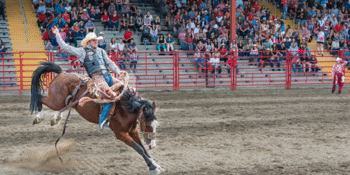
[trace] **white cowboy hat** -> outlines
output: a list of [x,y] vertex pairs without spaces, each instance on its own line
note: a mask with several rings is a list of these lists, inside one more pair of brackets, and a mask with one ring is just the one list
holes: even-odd
[[342,61],[342,58],[338,57],[336,58],[336,62],[338,62]]
[[89,41],[94,39],[99,40],[103,39],[103,37],[99,36],[101,37],[97,37],[95,33],[93,32],[91,32],[87,34],[85,38],[81,41],[81,45],[84,47],[86,47],[86,46]]

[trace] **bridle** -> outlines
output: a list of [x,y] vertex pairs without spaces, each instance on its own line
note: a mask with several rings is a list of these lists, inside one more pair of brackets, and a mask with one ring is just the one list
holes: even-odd
[[143,119],[142,120],[143,116],[142,118],[143,114],[143,113],[141,110],[140,116],[139,114],[138,119],[140,127],[141,132],[144,133],[144,137],[145,139],[154,140],[156,137],[156,133],[154,132],[145,132],[141,126],[141,122]]

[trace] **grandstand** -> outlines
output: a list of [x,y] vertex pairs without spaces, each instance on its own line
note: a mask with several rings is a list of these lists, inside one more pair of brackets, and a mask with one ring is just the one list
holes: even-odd
[[[317,54],[316,52],[311,53],[318,56],[318,65],[323,68],[323,71],[328,73],[331,72],[332,66],[336,63],[335,60],[336,56],[331,55],[329,52],[324,52],[324,54],[322,56]],[[274,2],[260,1],[259,0],[259,4],[262,6],[267,4],[267,8],[274,9],[276,9],[272,11],[275,12],[276,16],[277,17],[282,18],[283,10],[281,4],[280,8],[276,6]],[[285,21],[285,25],[287,26],[288,25],[292,27],[293,31],[296,30],[302,30],[296,23],[292,17],[290,16],[289,15]],[[317,42],[316,37],[317,36],[313,35],[313,40],[307,44],[310,50],[315,51],[317,50]],[[346,82],[350,82],[350,80],[347,76],[346,81]],[[331,74],[326,74],[328,75],[330,79],[332,79]],[[345,71],[348,73],[350,72],[349,70],[348,70]],[[300,36],[300,39],[302,39],[302,36]]]
[[[2,32],[7,51],[13,53],[5,55],[6,61],[1,68],[3,77],[0,81],[3,81],[1,89],[10,89],[17,85],[16,89],[22,87],[24,91],[29,89],[31,73],[36,68],[39,61],[46,60],[52,60],[61,65],[63,69],[69,72],[68,58],[62,58],[56,53],[60,52],[57,47],[44,48],[43,39],[44,30],[40,29],[37,24],[36,9],[33,9],[32,1],[22,0],[19,1],[6,1],[6,7],[7,21],[0,21],[6,25],[1,25],[0,32]],[[213,85],[218,86],[229,86],[233,83],[225,63],[221,61],[222,74],[212,74],[206,75],[207,70],[203,73],[198,73],[197,65],[192,62],[196,59],[194,53],[182,52],[180,43],[177,39],[174,46],[175,53],[159,53],[157,49],[157,43],[153,41],[149,45],[141,41],[141,32],[133,32],[133,37],[139,50],[137,68],[136,70],[130,70],[128,65],[126,65],[129,73],[134,75],[131,83],[136,83],[140,87],[156,87],[173,88],[175,83],[180,84],[181,87],[192,87]],[[287,81],[286,68],[286,62],[282,61],[281,71],[273,71],[268,65],[260,71],[255,64],[251,64],[248,59],[239,57],[237,60],[237,68],[240,71],[235,74],[237,86],[273,85],[281,85]],[[331,67],[335,62],[333,61],[334,57],[325,52],[325,57],[318,57],[318,66],[321,68],[322,72],[300,73],[291,73],[292,81],[297,84],[302,83],[310,84],[330,83],[331,79],[329,74]],[[166,35],[170,31],[163,29],[166,24],[165,18],[153,4],[148,4],[145,6],[138,5],[138,1],[130,1],[130,6],[135,5],[142,11],[143,16],[149,11],[153,17],[160,16],[162,29],[157,33]],[[105,30],[101,21],[97,20],[94,23],[96,27],[96,33],[103,32],[107,44],[106,48],[109,48],[110,40],[114,37],[117,41],[123,38],[124,32]],[[316,40],[314,39],[309,45],[310,50],[315,50]],[[293,20],[289,18],[285,21],[285,25],[293,26]],[[277,7],[276,17],[281,17],[282,14]],[[275,9],[275,7],[272,3],[268,3],[268,8]],[[266,5],[266,2],[259,1],[260,6]],[[17,54],[17,52],[27,52],[22,54]],[[78,48],[81,42],[78,40]],[[244,38],[239,36],[239,40]],[[118,12],[121,17],[121,11]]]

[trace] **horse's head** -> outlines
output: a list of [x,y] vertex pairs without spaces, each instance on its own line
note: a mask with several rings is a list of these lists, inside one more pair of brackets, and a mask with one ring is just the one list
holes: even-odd
[[156,138],[156,128],[158,124],[157,120],[154,113],[155,113],[156,107],[155,103],[153,102],[151,106],[150,103],[146,104],[141,108],[140,115],[140,128],[144,133],[144,139],[146,143],[149,147],[151,149],[155,147],[156,145],[155,136]]
[[126,89],[128,90],[124,91],[123,95],[120,101],[121,102],[121,106],[125,111],[130,113],[135,116],[138,116],[138,120],[140,121],[140,128],[143,133],[144,131],[144,136],[146,144],[148,145],[150,149],[154,148],[156,145],[155,138],[156,132],[156,128],[158,124],[157,120],[154,113],[155,113],[156,107],[154,101],[152,104],[148,101],[140,98],[136,91],[133,89]]

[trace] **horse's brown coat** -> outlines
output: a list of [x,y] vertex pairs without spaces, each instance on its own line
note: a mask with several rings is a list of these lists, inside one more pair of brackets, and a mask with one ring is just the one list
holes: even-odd
[[[51,109],[57,111],[65,107],[65,100],[67,96],[71,94],[80,81],[79,77],[75,74],[67,74],[61,73],[52,81],[49,87],[48,95],[41,100],[43,104],[47,106]],[[136,128],[137,124],[137,120],[142,111],[137,115],[129,113],[123,110],[120,104],[120,102],[116,102],[116,107],[113,115],[110,121],[110,128],[115,134],[117,138],[125,143],[131,147],[133,139],[137,144],[141,144],[138,132]],[[83,106],[77,105],[75,106],[75,110],[85,119],[90,122],[98,124],[99,123],[100,105],[91,101],[88,101]],[[77,98],[88,88],[85,84],[77,93],[76,98]],[[152,132],[151,130],[146,128],[146,125],[150,126],[151,121],[147,121],[142,129],[146,132]],[[93,98],[92,94],[88,94],[89,98]]]
[[[109,127],[114,133],[117,139],[123,142],[133,148],[144,158],[152,174],[158,174],[161,172],[160,168],[151,158],[142,144],[138,131],[136,127],[139,119],[140,121],[140,129],[146,132],[153,132],[152,122],[156,119],[154,115],[155,108],[156,108],[154,103],[151,105],[147,100],[147,105],[143,104],[145,100],[141,103],[137,102],[138,98],[133,98],[136,94],[129,89],[124,100],[115,102],[116,106],[113,114],[109,121],[110,122]],[[83,77],[76,74],[66,74],[62,72],[58,65],[51,63],[43,63],[43,66],[37,69],[33,75],[32,85],[32,100],[31,104],[35,104],[39,112],[42,110],[42,103],[53,110],[58,111],[65,107],[65,101],[68,96],[72,94],[75,88],[80,82]],[[77,105],[73,106],[80,115],[89,122],[99,124],[100,104],[91,101],[87,101],[82,105]],[[39,82],[44,72],[49,73],[52,69],[57,73],[59,73],[55,79],[50,83],[47,96],[43,98],[37,90],[42,88],[37,86],[42,86]],[[83,85],[72,100],[73,102],[82,95],[87,90],[87,85]],[[129,106],[131,105],[134,110],[126,111],[125,106]],[[93,94],[88,94],[84,96],[93,98]],[[40,99],[36,103],[33,99]],[[134,102],[139,105],[134,106]],[[50,69],[50,66],[55,68]]]

